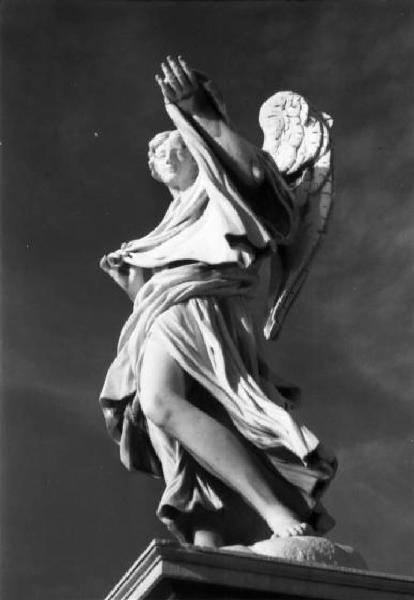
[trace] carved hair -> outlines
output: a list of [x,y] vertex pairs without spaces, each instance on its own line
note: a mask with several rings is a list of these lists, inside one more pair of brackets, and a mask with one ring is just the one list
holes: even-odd
[[171,130],[158,133],[151,139],[148,145],[148,164],[151,175],[153,178],[159,181],[159,178],[156,172],[154,165],[154,159],[157,148],[165,142],[169,137],[169,136],[175,132],[179,135],[178,130]]
[[[181,135],[178,130],[171,130],[157,133],[150,141],[148,147],[148,164],[151,175],[154,179],[158,181],[162,181],[158,175],[154,164],[154,160],[157,148],[167,141],[170,136],[173,135],[177,138],[178,141],[182,143],[184,147],[188,149]],[[194,158],[189,151],[189,158],[195,163]]]

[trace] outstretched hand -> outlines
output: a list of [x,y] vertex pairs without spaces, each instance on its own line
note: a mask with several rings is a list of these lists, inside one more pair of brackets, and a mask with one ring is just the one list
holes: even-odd
[[190,108],[194,102],[196,95],[202,91],[201,87],[193,70],[188,65],[184,59],[180,56],[175,59],[168,55],[167,60],[161,63],[161,67],[163,74],[162,78],[158,73],[155,78],[161,90],[164,100],[166,104],[171,103],[175,104],[184,109]]

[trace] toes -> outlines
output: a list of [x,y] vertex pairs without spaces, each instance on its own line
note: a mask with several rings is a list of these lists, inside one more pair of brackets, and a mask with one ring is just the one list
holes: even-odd
[[272,538],[280,538],[300,536],[315,535],[312,528],[307,522],[302,522],[273,533]]

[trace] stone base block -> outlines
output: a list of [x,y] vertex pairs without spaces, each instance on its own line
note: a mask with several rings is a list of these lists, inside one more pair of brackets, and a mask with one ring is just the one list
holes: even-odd
[[[109,594],[105,600],[281,600],[411,600],[414,596],[414,579],[335,566],[325,566],[309,560],[326,557],[326,546],[316,541],[313,550],[307,549],[306,562],[289,559],[276,558],[249,553],[226,550],[211,550],[189,545],[181,545],[173,541],[154,540]],[[290,550],[284,549],[286,555],[299,557],[299,548],[293,538]],[[335,549],[333,560],[337,554],[340,550]]]

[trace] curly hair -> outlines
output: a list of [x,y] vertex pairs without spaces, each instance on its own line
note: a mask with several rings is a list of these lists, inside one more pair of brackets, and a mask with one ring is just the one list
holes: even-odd
[[156,134],[150,141],[148,145],[148,164],[151,175],[153,178],[159,180],[154,166],[154,161],[155,153],[158,147],[164,143],[175,130],[169,130],[171,131],[166,131]]
[[148,164],[150,172],[152,177],[158,181],[160,180],[156,171],[154,164],[154,159],[157,148],[163,144],[171,135],[176,134],[182,142],[184,146],[185,145],[180,134],[177,130],[171,130],[167,131],[164,131],[157,134],[151,139],[148,145]]
[[[164,131],[157,134],[151,139],[148,145],[148,164],[150,172],[152,177],[158,181],[161,181],[159,177],[155,168],[154,161],[155,155],[157,148],[163,144],[171,135],[175,135],[185,148],[187,147],[181,135],[178,130],[171,130],[167,131]],[[194,160],[190,153],[192,160]]]

